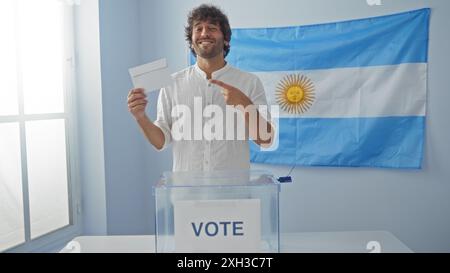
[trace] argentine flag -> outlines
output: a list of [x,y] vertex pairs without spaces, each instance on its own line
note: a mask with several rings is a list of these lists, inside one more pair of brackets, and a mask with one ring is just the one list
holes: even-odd
[[355,166],[401,168],[420,168],[423,154],[427,84],[427,64],[430,9],[422,9],[393,15],[334,23],[294,27],[270,28],[233,29],[230,54],[226,59],[231,65],[256,74],[263,83],[269,105],[279,105],[278,148],[272,151],[264,151],[252,143],[251,148],[251,162],[311,166]]

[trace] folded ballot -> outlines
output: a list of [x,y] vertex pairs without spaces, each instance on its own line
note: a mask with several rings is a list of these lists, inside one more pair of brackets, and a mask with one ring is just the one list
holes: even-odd
[[135,67],[129,69],[130,76],[131,76],[134,88],[144,88],[146,93],[159,90],[161,88],[167,86],[171,84],[172,80],[167,64],[167,62],[165,58],[156,61]]

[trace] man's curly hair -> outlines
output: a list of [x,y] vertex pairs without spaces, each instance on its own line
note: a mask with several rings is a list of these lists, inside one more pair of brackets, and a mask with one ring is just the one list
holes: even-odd
[[[216,6],[205,4],[203,4],[198,7],[194,9],[189,13],[188,18],[188,24],[185,28],[185,36],[186,40],[189,44],[192,53],[196,56],[196,54],[192,46],[192,41],[193,27],[194,21],[207,21],[214,24],[219,24],[221,32],[222,32],[224,37],[224,41],[230,42],[232,33],[227,16]],[[229,43],[224,44],[224,57],[226,57],[230,51],[230,47]]]

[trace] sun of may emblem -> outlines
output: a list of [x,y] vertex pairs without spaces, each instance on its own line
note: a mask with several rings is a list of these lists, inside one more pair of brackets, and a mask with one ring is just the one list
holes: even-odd
[[276,102],[280,105],[281,109],[289,113],[294,114],[298,114],[306,112],[312,105],[315,99],[314,94],[314,85],[312,81],[307,77],[303,75],[297,74],[292,74],[284,77],[280,82],[277,87],[276,92]]

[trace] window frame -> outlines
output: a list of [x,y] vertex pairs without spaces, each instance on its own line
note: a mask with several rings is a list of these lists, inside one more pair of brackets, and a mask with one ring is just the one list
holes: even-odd
[[[74,5],[62,5],[63,11],[63,27],[65,44],[64,55],[64,113],[39,114],[25,115],[24,110],[23,90],[21,85],[20,68],[18,66],[19,84],[18,90],[19,96],[19,114],[15,116],[0,116],[0,123],[7,123],[12,122],[19,123],[20,135],[20,144],[22,179],[22,192],[23,202],[25,242],[2,251],[5,252],[46,252],[58,250],[75,237],[81,235],[82,227],[81,192],[78,159],[79,159],[77,147],[78,141],[77,136],[76,99],[75,92],[76,88],[75,55]],[[69,224],[60,228],[35,238],[31,240],[28,186],[25,124],[27,121],[40,120],[51,120],[53,119],[63,119],[65,123],[66,150],[69,214]],[[20,58],[20,52],[17,52],[18,58]]]

